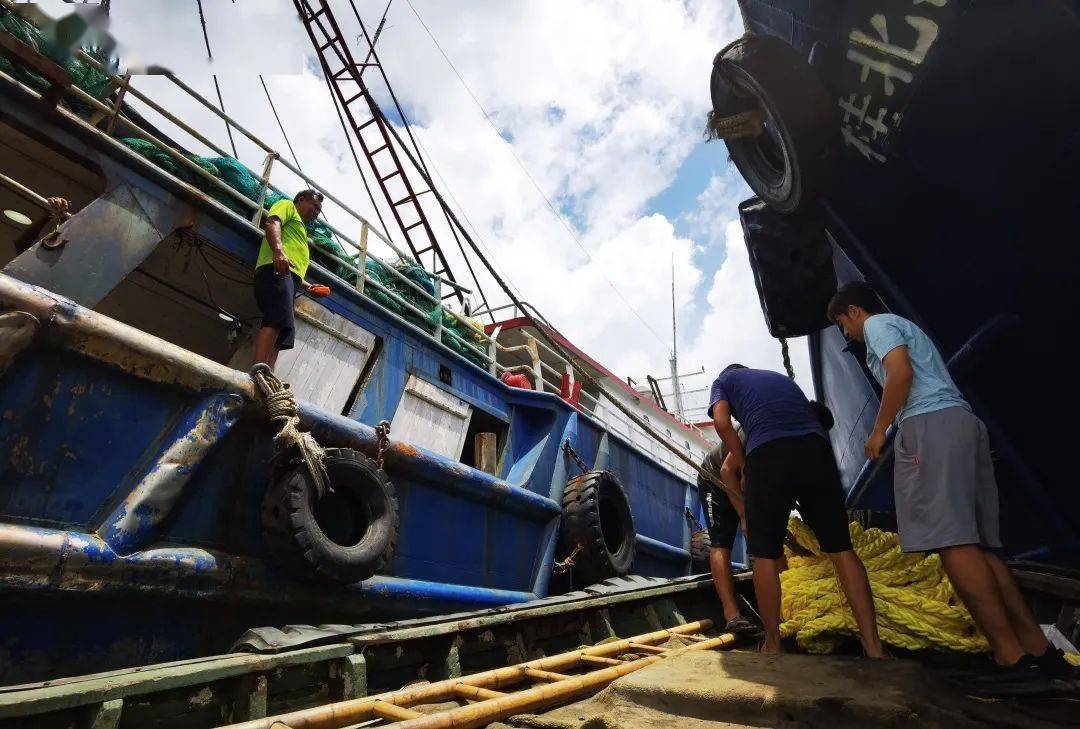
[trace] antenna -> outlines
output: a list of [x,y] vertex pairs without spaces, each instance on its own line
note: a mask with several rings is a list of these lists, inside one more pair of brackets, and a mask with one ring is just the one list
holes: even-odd
[[685,414],[681,387],[678,374],[677,347],[676,307],[675,286],[675,261],[673,252],[671,258],[671,281],[672,303],[672,352],[669,360],[675,404],[675,412],[680,419],[685,420]]

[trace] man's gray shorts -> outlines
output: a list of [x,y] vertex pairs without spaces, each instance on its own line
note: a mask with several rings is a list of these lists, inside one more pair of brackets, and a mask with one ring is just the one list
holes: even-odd
[[964,408],[953,407],[907,418],[901,423],[895,444],[894,486],[900,545],[905,552],[936,550],[955,545],[978,544],[990,548],[1000,548],[999,509],[997,488],[986,429],[981,420]]

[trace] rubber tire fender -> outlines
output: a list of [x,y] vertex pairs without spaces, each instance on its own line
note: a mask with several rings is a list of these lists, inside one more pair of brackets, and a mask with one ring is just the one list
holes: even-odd
[[560,533],[560,552],[564,557],[570,555],[578,544],[582,548],[574,558],[573,569],[574,582],[583,585],[593,584],[609,578],[626,576],[634,563],[636,531],[630,505],[625,491],[614,474],[605,470],[593,470],[571,478],[564,489]]
[[[751,97],[766,114],[766,131],[758,137],[725,140],[731,159],[752,190],[773,209],[785,214],[804,209],[829,189],[833,175],[832,168],[837,162],[837,145],[840,121],[838,105],[814,69],[789,43],[771,36],[747,35],[715,59],[711,82],[714,113],[724,116],[731,111],[733,98]],[[773,157],[779,152],[782,162],[773,165],[765,151],[768,147]]]
[[341,545],[327,535],[316,519],[317,491],[305,464],[295,460],[275,475],[263,501],[262,520],[264,537],[270,553],[288,569],[302,576],[314,576],[342,584],[352,584],[367,579],[377,572],[385,572],[391,566],[399,535],[398,502],[393,484],[373,460],[356,451],[348,449],[327,449],[323,460],[334,494],[325,498],[345,498],[344,506],[361,510],[366,526],[358,541],[351,545]]

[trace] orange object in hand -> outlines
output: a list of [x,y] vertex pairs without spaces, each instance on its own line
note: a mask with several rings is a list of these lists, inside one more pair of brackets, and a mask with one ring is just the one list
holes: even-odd
[[331,292],[330,286],[319,284],[311,286],[308,291],[312,296],[321,298],[329,296]]

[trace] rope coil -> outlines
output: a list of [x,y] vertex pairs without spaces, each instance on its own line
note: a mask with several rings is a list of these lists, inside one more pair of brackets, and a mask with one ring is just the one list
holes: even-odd
[[257,364],[250,370],[250,374],[259,392],[266,410],[267,419],[277,430],[274,440],[275,457],[295,446],[308,469],[320,498],[333,491],[323,462],[324,450],[310,433],[299,430],[300,417],[298,405],[289,385],[278,379],[266,364]]
[[[936,554],[904,553],[900,548],[897,534],[874,528],[866,529],[854,522],[849,525],[853,547],[866,569],[874,599],[880,637],[888,644],[910,650],[950,650],[964,652],[987,652],[990,648],[985,638],[977,629],[969,613],[956,596]],[[846,636],[858,636],[858,628],[830,562],[810,530],[801,520],[791,517],[789,531],[799,546],[810,554],[804,557],[786,549],[789,569],[782,573],[781,633],[785,636],[794,636],[801,647],[811,653],[825,653],[834,650]]]

